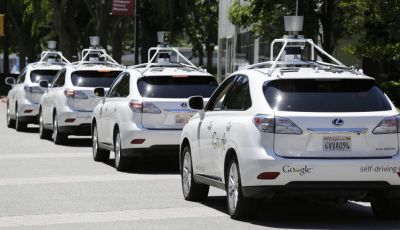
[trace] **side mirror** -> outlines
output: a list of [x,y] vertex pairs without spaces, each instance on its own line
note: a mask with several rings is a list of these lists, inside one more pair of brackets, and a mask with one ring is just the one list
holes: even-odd
[[12,86],[16,84],[16,83],[15,79],[11,77],[7,77],[5,80],[5,83],[8,85]]
[[193,96],[189,98],[189,106],[191,109],[198,110],[202,110],[204,107],[204,101],[202,96]]
[[43,88],[49,88],[49,84],[48,80],[42,80],[40,81],[39,82],[39,86]]
[[104,97],[105,95],[105,89],[103,88],[95,88],[94,91],[94,95],[98,97]]

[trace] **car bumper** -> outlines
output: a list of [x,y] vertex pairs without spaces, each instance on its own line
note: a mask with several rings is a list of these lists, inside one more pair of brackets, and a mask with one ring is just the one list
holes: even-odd
[[18,105],[20,113],[20,119],[25,122],[39,123],[38,122],[38,117],[40,104],[26,103],[22,103]]
[[[269,154],[263,149],[247,148],[249,149],[241,149],[242,154],[238,155],[240,168],[242,184],[244,187],[265,186],[288,186],[298,183],[313,184],[323,182],[341,184],[345,185],[352,182],[363,183],[375,182],[384,184],[388,186],[400,186],[400,158],[397,154],[394,158],[370,159],[286,159]],[[259,179],[258,176],[266,172],[280,173],[275,179]]]
[[[176,154],[178,157],[179,151],[179,143],[181,134],[181,130],[153,130],[145,129],[138,127],[132,127],[131,128],[132,124],[127,124],[120,127],[121,137],[121,145],[123,149],[130,149],[132,153],[136,150],[137,153],[145,154],[150,152],[155,153],[159,152],[162,155]],[[143,140],[136,142],[134,140]]]
[[76,135],[91,135],[91,128],[92,112],[64,112],[58,114],[58,119],[60,132]]

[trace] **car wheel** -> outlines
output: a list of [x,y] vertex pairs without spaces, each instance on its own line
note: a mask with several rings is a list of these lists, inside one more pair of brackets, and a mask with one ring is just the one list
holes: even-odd
[[106,150],[101,149],[98,144],[98,133],[96,124],[94,124],[92,135],[92,149],[93,157],[94,161],[103,162],[105,162],[109,160],[109,158],[110,152]]
[[371,202],[371,205],[374,215],[379,218],[386,219],[400,219],[400,211],[399,213],[400,207],[400,197],[397,197],[393,198],[384,198]]
[[63,133],[59,132],[59,130],[57,114],[55,114],[53,120],[53,132],[52,134],[53,142],[58,145],[65,144],[65,143],[67,139],[67,135]]
[[238,164],[236,157],[232,157],[229,162],[226,173],[226,183],[227,199],[228,209],[229,213],[233,219],[248,219],[254,217],[258,209],[258,203],[259,203],[257,199],[249,198],[244,197],[242,192],[241,179]]
[[7,118],[6,116],[7,120],[7,126],[8,128],[12,128],[15,127],[15,120],[11,119],[10,108],[9,109],[9,105],[7,102]]
[[21,119],[18,107],[16,107],[16,122],[15,126],[17,131],[24,131],[26,129],[27,125],[25,122],[21,121]]
[[191,156],[191,152],[190,147],[186,146],[183,151],[183,156],[182,160],[181,173],[182,189],[185,200],[196,201],[201,201],[205,200],[208,196],[209,190],[209,186],[204,184],[199,184],[194,181],[193,174],[192,160]]
[[40,109],[39,114],[39,133],[40,139],[50,139],[51,137],[51,132],[49,130],[45,129],[43,121],[42,111]]
[[118,171],[125,171],[129,168],[128,161],[129,159],[125,156],[123,154],[123,150],[121,145],[121,141],[120,134],[118,131],[115,136],[114,144],[115,160],[115,167],[117,170]]

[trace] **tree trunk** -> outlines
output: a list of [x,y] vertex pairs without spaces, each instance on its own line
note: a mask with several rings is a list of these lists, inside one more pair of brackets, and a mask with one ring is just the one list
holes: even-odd
[[77,39],[77,32],[76,25],[74,19],[74,14],[76,11],[74,1],[70,0],[54,0],[52,1],[54,12],[54,26],[59,42],[59,48],[63,53],[63,54],[67,59],[71,59],[76,53]]
[[207,69],[209,73],[213,72],[213,57],[214,47],[210,45],[208,41],[206,45],[207,59]]
[[[320,18],[322,26],[323,33],[322,40],[322,48],[331,55],[333,51],[335,46],[335,40],[333,37],[333,33],[334,33],[333,29],[334,17],[334,10],[335,8],[334,3],[335,5],[334,0],[325,0],[324,3],[321,14]],[[328,59],[324,56],[322,57],[324,61],[328,61],[330,59]]]
[[123,34],[123,18],[119,19],[117,19],[113,28],[112,39],[112,55],[113,59],[119,63],[121,63],[122,48]]
[[110,18],[109,13],[111,10],[111,1],[107,0],[98,0],[96,8],[96,16],[97,14],[96,22],[97,22],[96,26],[96,30],[97,34],[100,38],[100,43],[103,48],[107,49],[108,39],[109,20]]

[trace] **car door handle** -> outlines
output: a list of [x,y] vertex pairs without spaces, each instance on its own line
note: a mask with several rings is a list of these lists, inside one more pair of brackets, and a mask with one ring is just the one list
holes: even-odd
[[230,131],[231,127],[231,122],[228,122],[227,126],[226,124],[226,131]]
[[212,122],[209,122],[208,126],[207,124],[207,129],[210,130],[211,130],[212,126]]

